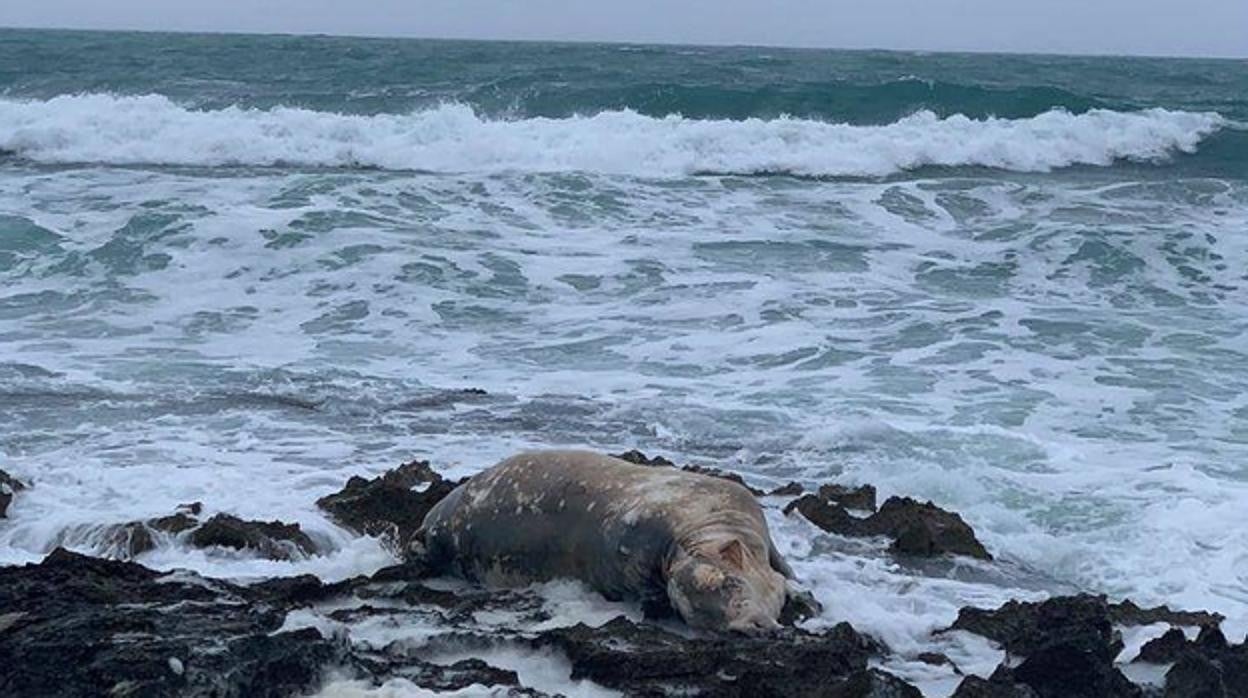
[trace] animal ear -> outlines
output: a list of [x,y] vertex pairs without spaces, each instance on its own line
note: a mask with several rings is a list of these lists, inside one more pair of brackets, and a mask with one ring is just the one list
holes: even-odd
[[719,552],[721,558],[739,569],[744,569],[745,565],[745,552],[744,547],[738,539],[733,539],[720,547]]

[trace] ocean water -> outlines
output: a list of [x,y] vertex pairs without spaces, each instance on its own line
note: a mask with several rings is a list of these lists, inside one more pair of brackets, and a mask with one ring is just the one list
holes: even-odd
[[[896,561],[875,542],[839,539],[769,510],[779,545],[828,610],[814,625],[847,620],[886,639],[901,655],[939,646],[971,670],[990,672],[999,656],[972,638],[929,638],[960,606],[1079,590],[1225,613],[1233,641],[1248,631],[1248,162],[1248,62],[1096,58],[0,30],[0,467],[32,483],[0,526],[0,564],[36,560],[57,544],[104,555],[98,526],[165,514],[184,501],[246,517],[298,521],[332,552],[290,563],[164,545],[138,561],[240,578],[313,572],[332,579],[370,571],[391,561],[377,541],[356,538],[325,521],[313,503],[354,475],[373,475],[416,456],[459,476],[527,447],[631,448],[737,471],[758,485],[839,481],[932,500],[963,514],[998,559],[995,563]],[[897,659],[890,668],[946,696],[957,678]]]

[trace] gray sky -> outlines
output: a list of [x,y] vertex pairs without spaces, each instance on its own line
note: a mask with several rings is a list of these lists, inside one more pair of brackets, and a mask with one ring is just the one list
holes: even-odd
[[1248,0],[410,0],[1,0],[0,26],[25,26],[193,31],[275,32],[497,39],[532,39],[777,45],[818,47],[1219,56],[1248,57]]

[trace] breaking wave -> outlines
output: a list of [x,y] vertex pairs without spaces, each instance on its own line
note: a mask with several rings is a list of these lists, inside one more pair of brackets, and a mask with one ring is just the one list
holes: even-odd
[[1108,166],[1120,161],[1159,161],[1178,153],[1193,153],[1205,138],[1230,124],[1216,113],[1152,109],[1129,112],[1095,109],[1077,115],[1060,109],[1020,119],[945,117],[924,110],[885,125],[853,125],[794,118],[726,120],[685,118],[676,114],[656,119],[626,109],[565,118],[487,119],[462,104],[448,104],[408,114],[349,115],[295,108],[194,110],[159,95],[136,96],[84,94],[42,100],[0,100],[0,150],[40,163],[92,163],[121,165],[334,167],[460,173],[573,171],[663,177],[703,173],[732,174],[780,173],[816,177],[884,176],[927,166],[984,167],[1023,172],[1043,172],[1074,165]]

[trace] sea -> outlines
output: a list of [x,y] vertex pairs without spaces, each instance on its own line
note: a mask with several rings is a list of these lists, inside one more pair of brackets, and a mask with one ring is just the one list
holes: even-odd
[[[28,483],[0,525],[0,565],[36,561],[56,546],[109,556],[106,526],[166,514],[188,501],[245,518],[299,522],[327,552],[285,563],[165,542],[137,562],[244,580],[308,573],[339,580],[393,563],[383,544],[336,528],[314,504],[354,475],[372,476],[417,457],[458,478],[527,448],[630,449],[739,473],[757,487],[838,482],[936,502],[968,521],[997,559],[914,561],[888,555],[885,542],[837,538],[768,506],[776,543],[826,609],[811,627],[847,620],[906,655],[934,647],[984,674],[1001,658],[984,642],[932,638],[962,607],[1082,591],[1223,613],[1232,642],[1248,632],[1248,61],[275,36],[0,30],[0,467]],[[957,683],[946,669],[898,659],[890,667],[937,697]],[[559,587],[560,609],[593,608],[592,594],[573,604]]]

